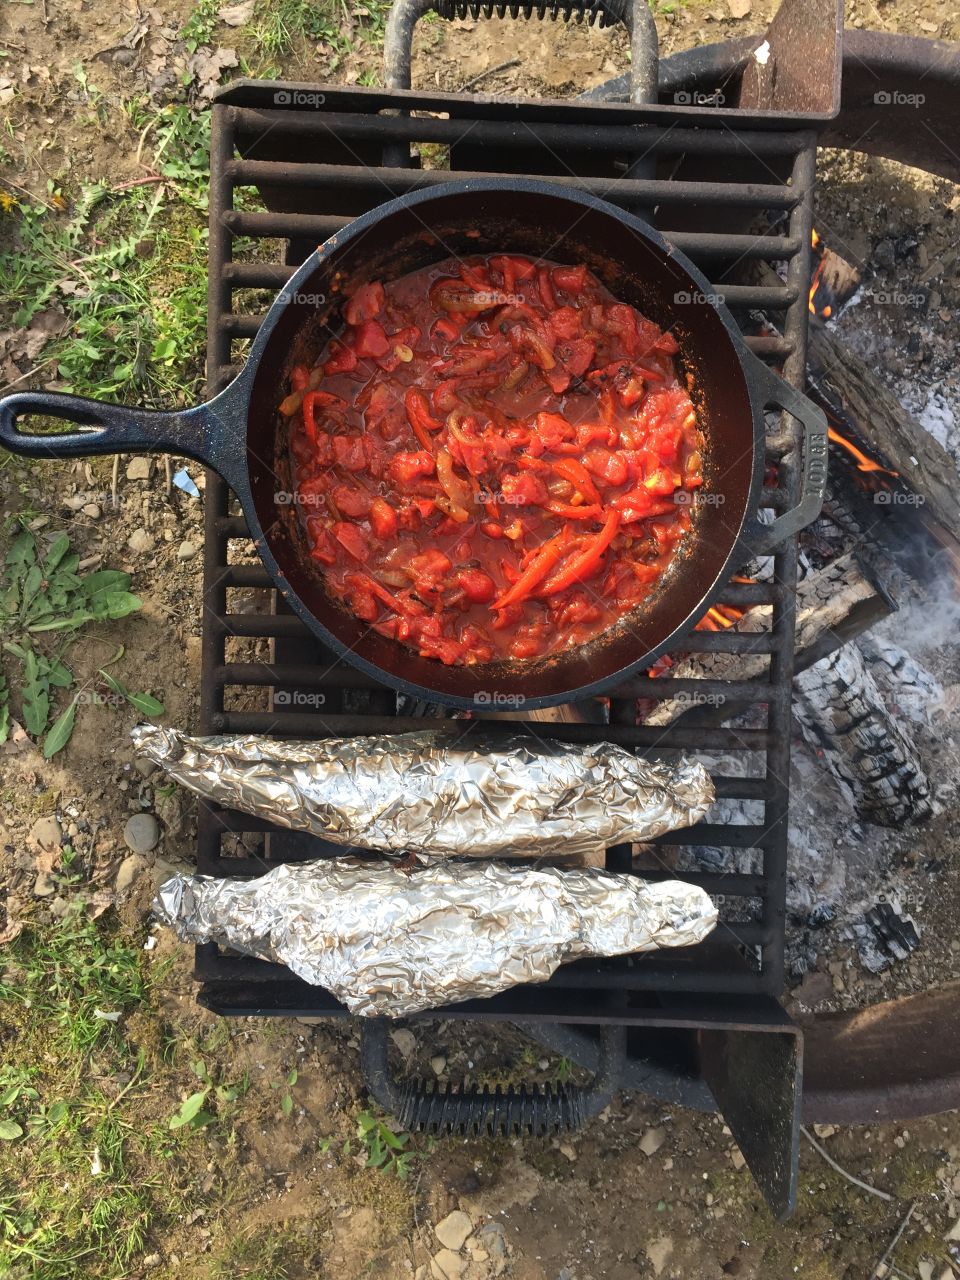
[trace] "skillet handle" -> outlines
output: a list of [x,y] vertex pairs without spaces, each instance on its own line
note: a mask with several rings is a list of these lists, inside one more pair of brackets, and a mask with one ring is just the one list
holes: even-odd
[[744,531],[742,538],[744,549],[750,557],[772,554],[779,544],[797,534],[820,515],[825,495],[829,450],[828,427],[824,412],[808,398],[772,371],[752,354],[747,368],[753,391],[763,408],[776,405],[802,424],[802,457],[798,503],[766,525],[754,520]]
[[[116,405],[71,395],[38,391],[20,391],[0,398],[0,444],[12,452],[26,457],[63,459],[120,453],[169,452],[190,457],[216,470],[240,495],[246,489],[245,462],[243,455],[245,398],[227,388],[215,401],[188,409],[166,412]],[[47,434],[19,430],[18,419],[27,414],[50,416],[76,425],[81,429],[60,434]]]

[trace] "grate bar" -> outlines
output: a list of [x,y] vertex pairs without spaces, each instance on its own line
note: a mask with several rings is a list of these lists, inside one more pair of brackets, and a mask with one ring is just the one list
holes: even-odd
[[239,136],[258,139],[274,129],[280,136],[296,138],[335,137],[339,140],[374,142],[378,147],[395,142],[459,143],[469,133],[469,145],[530,150],[547,149],[562,153],[583,148],[591,151],[683,155],[708,154],[748,158],[794,156],[805,148],[809,138],[805,132],[774,133],[757,130],[737,132],[712,128],[697,129],[651,125],[571,125],[542,122],[445,119],[391,115],[366,116],[339,112],[296,113],[231,107],[229,120]]
[[[304,736],[349,736],[410,732],[424,729],[421,717],[313,713],[284,711],[281,722],[276,712],[224,711],[215,719],[217,733],[256,733]],[[672,725],[668,727],[624,725],[604,726],[603,739],[632,748],[685,749],[743,751],[760,751],[770,746],[769,730],[751,729],[726,730]],[[568,742],[589,743],[597,739],[597,725],[512,721],[474,721],[495,732],[501,724],[510,732],[530,732],[539,737]]]
[[[344,165],[287,162],[280,166],[270,162],[250,160],[233,160],[225,167],[224,180],[233,187],[267,184],[273,187],[291,187],[351,192],[374,196],[378,201],[476,176],[472,170],[412,170]],[[676,180],[665,183],[654,179],[619,178],[613,184],[609,179],[555,175],[550,178],[552,183],[600,197],[616,205],[684,204],[693,202],[728,207],[753,207],[790,210],[800,201],[801,193],[790,187],[778,184],[703,182]],[[485,177],[509,180],[517,175],[488,171]]]
[[[729,258],[738,261],[761,259],[775,261],[792,259],[801,253],[802,244],[795,236],[753,236],[737,233],[670,231],[668,222],[661,232],[676,248],[686,253],[696,262],[702,259]],[[314,240],[321,243],[348,225],[352,218],[306,214],[270,212],[245,212],[228,210],[221,215],[225,227],[234,234],[257,238],[266,237]],[[390,198],[388,192],[380,192],[382,199]]]

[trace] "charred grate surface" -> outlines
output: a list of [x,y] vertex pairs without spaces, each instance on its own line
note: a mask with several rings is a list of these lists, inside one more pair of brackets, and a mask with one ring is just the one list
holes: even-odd
[[[799,386],[804,371],[815,134],[772,130],[752,114],[749,129],[735,129],[708,108],[670,120],[661,109],[580,107],[575,124],[565,109],[527,111],[524,104],[458,99],[449,119],[417,118],[418,96],[328,90],[298,108],[295,92],[271,87],[280,106],[264,106],[264,86],[237,86],[213,110],[210,197],[208,379],[212,395],[234,375],[272,297],[310,251],[353,217],[402,192],[480,173],[523,173],[574,185],[647,216],[706,273],[746,331],[757,308],[778,326],[773,336],[747,336],[750,347]],[[760,633],[694,631],[682,644],[685,652],[761,655],[764,671],[739,680],[637,678],[614,692],[606,724],[536,722],[538,736],[572,742],[603,738],[643,752],[694,751],[714,759],[718,817],[657,842],[649,878],[667,878],[677,855],[685,856],[683,876],[720,898],[722,923],[704,944],[680,952],[566,964],[544,987],[526,987],[456,1009],[455,1017],[641,1023],[662,994],[737,998],[779,995],[782,983],[796,543],[792,538],[777,548],[771,581],[731,582],[723,600],[738,609],[771,604],[770,624]],[[398,732],[421,727],[433,708],[398,706],[396,694],[334,659],[277,600],[228,489],[217,476],[207,475],[201,732],[308,737]],[[285,968],[229,954],[212,945],[196,950],[202,1000],[222,1012],[345,1013],[332,997],[293,978]],[[336,851],[324,842],[286,833],[239,813],[201,804],[197,870],[213,876],[261,874],[278,863]],[[789,419],[768,435],[768,456],[778,476],[763,504],[777,511],[797,500],[797,426]],[[633,699],[668,700],[681,696],[690,708],[670,727],[633,724]],[[739,265],[756,258],[781,268],[781,284],[762,287],[735,282]],[[752,713],[748,728],[718,724],[718,709]],[[656,157],[655,177],[626,177],[638,156]],[[608,867],[629,870],[629,849],[609,850]],[[422,169],[412,144],[446,168]]]

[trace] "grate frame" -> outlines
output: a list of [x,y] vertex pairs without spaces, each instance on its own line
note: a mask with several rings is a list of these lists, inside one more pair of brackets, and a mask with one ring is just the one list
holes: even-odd
[[[406,92],[369,94],[310,86],[322,101],[306,110],[294,103],[294,86],[269,86],[289,103],[270,106],[262,86],[240,84],[213,105],[209,243],[208,390],[215,395],[238,370],[238,346],[255,335],[263,314],[256,290],[277,291],[311,248],[371,206],[418,186],[506,171],[573,183],[642,214],[656,208],[658,229],[703,269],[741,321],[759,307],[779,321],[776,335],[746,338],[750,347],[796,386],[803,385],[816,135],[812,129],[784,131],[753,115],[743,128],[707,108],[665,118],[663,108],[621,107],[616,113],[579,103],[575,122],[567,107],[457,99],[447,119],[408,114],[431,109],[432,97]],[[683,872],[684,877],[723,899],[727,917],[749,910],[750,919],[727,919],[704,944],[678,952],[562,965],[551,981],[443,1011],[444,1016],[533,1021],[644,1023],[670,998],[723,1001],[751,1003],[756,1015],[782,991],[797,540],[793,537],[775,550],[772,582],[730,584],[724,598],[731,606],[771,605],[769,627],[760,633],[694,632],[680,646],[685,652],[763,654],[768,667],[762,677],[743,680],[635,678],[613,692],[607,725],[535,722],[537,735],[569,742],[605,739],[642,752],[708,751],[741,755],[752,764],[751,776],[715,772],[718,800],[763,807],[760,821],[713,821],[657,840],[658,846],[752,851],[757,870]],[[258,732],[294,737],[396,732],[424,726],[423,717],[398,713],[396,694],[327,654],[276,596],[224,482],[208,472],[205,493],[204,609],[200,732]],[[344,1014],[343,1005],[278,966],[229,954],[212,944],[196,948],[202,1001],[221,1012]],[[215,876],[260,874],[281,862],[335,852],[322,842],[280,831],[267,822],[205,803],[199,808],[198,872]],[[781,510],[798,498],[798,425],[786,418],[767,437],[768,459],[777,463],[777,486],[764,492],[764,505]],[[632,725],[634,698],[666,699],[687,695],[693,705],[670,729]],[[779,287],[725,281],[744,259],[760,259],[786,267]],[[766,710],[763,728],[736,729],[717,724],[715,702]],[[450,169],[416,169],[411,143],[449,147]],[[227,649],[263,641],[271,646],[267,659],[238,660]],[[262,592],[259,612],[233,609],[229,591]],[[323,697],[322,710],[289,710],[292,691]],[[627,176],[639,156],[655,158],[655,175],[641,179]],[[630,849],[608,850],[609,868],[630,871]],[[271,706],[264,711],[235,704],[270,689]],[[254,210],[235,193],[254,186],[268,209]],[[265,854],[237,845],[264,835]],[[642,873],[652,879],[674,874],[665,868]],[[782,224],[769,227],[771,210]]]

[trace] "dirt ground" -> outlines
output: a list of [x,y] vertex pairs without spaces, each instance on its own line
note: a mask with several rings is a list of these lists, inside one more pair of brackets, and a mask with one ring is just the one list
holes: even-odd
[[[371,1277],[452,1280],[632,1280],[636,1277],[866,1280],[905,1222],[885,1273],[940,1280],[960,1274],[960,1119],[954,1114],[895,1125],[819,1129],[819,1140],[836,1162],[890,1198],[851,1185],[804,1140],[798,1212],[787,1226],[775,1224],[721,1120],[625,1095],[578,1136],[495,1142],[410,1139],[404,1171],[369,1166],[370,1144],[358,1133],[371,1109],[358,1075],[358,1036],[351,1024],[217,1019],[195,1005],[190,952],[150,926],[149,905],[156,884],[193,861],[196,822],[191,800],[136,763],[126,735],[140,714],[103,697],[82,704],[70,744],[51,760],[17,727],[0,750],[0,835],[5,915],[0,915],[0,1123],[8,1113],[26,1132],[0,1142],[0,1276],[58,1277]],[[158,143],[178,105],[199,112],[218,75],[281,75],[296,80],[376,81],[383,5],[321,5],[327,26],[308,29],[296,0],[229,6],[183,0],[143,10],[116,0],[6,3],[0,15],[0,197],[0,249],[23,254],[25,209],[66,217],[86,185],[104,180],[114,194],[140,182],[146,199],[165,160]],[[126,619],[89,628],[69,653],[81,683],[123,645],[116,671],[127,686],[162,699],[165,723],[192,728],[197,722],[201,615],[202,499],[168,484],[163,463],[113,477],[109,461],[31,464],[6,456],[0,463],[0,516],[23,516],[43,543],[62,530],[92,568],[127,569],[144,607]],[[562,97],[626,70],[624,36],[581,27],[468,21],[421,23],[415,45],[414,84]],[[492,1083],[552,1078],[570,1067],[519,1034],[438,1021],[397,1037],[397,1067],[417,1061],[444,1080],[467,1074]],[[760,30],[775,1],[658,4],[664,52]],[[169,201],[162,214],[177,255],[202,263],[204,213],[185,124]],[[0,308],[0,381],[53,388],[66,384],[63,363],[47,363],[41,334],[28,350],[13,301]],[[847,24],[960,39],[960,9],[934,4],[860,3],[847,4]],[[201,385],[202,337],[165,382],[148,385],[143,398],[192,400]],[[160,840],[146,852],[133,852],[122,833],[135,813],[156,816]],[[200,1082],[210,1122],[171,1130],[169,1122]],[[96,917],[97,941],[58,950],[79,915]],[[76,980],[59,1011],[39,995]],[[60,1099],[70,1104],[72,1120],[53,1122],[49,1108]],[[112,978],[135,970],[140,983],[121,989]],[[154,231],[136,249],[140,258],[153,252]],[[0,281],[0,293],[17,294],[16,279]],[[12,716],[22,720],[18,691],[12,688]],[[182,30],[200,37],[191,52]],[[159,274],[149,288],[173,287]]]

